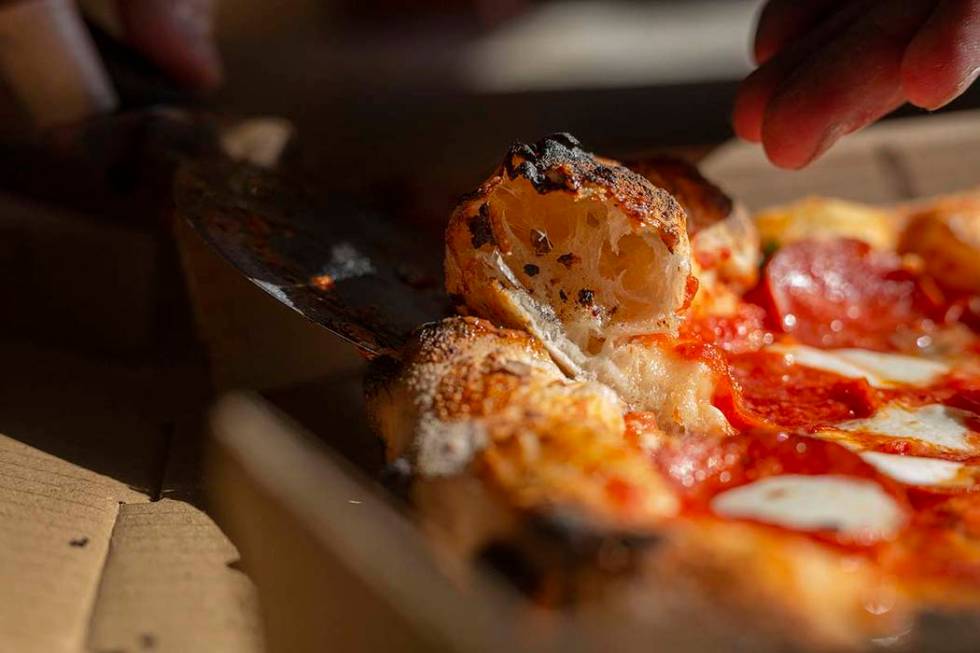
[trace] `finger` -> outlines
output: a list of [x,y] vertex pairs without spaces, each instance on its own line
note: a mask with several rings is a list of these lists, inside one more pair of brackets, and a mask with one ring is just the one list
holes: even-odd
[[911,103],[926,109],[937,109],[959,96],[980,75],[980,0],[945,0],[939,4],[907,49],[902,64],[902,86],[906,96]]
[[800,168],[812,161],[841,137],[870,123],[901,105],[904,99],[901,83],[901,67],[904,51],[915,34],[928,17],[934,5],[931,0],[884,0],[875,5],[856,22],[819,52],[815,53],[781,83],[766,107],[762,128],[762,141],[769,159],[782,168]]
[[193,88],[204,89],[212,88],[220,83],[222,75],[221,61],[211,31],[213,6],[211,0],[118,0],[118,10],[125,40],[145,55],[175,80]]
[[754,43],[754,55],[756,62],[760,64],[766,62],[779,51],[813,29],[842,5],[847,0],[770,0],[763,9],[759,17]]
[[48,127],[75,122],[96,114],[113,110],[117,102],[116,95],[83,22],[71,0],[35,0],[28,2],[0,2],[0,75],[39,127]]
[[750,75],[739,87],[733,109],[733,129],[740,138],[753,142],[759,142],[762,138],[762,125],[766,107],[779,85],[800,65],[850,25],[871,4],[871,0],[862,2],[850,2],[803,37],[790,46],[786,47]]

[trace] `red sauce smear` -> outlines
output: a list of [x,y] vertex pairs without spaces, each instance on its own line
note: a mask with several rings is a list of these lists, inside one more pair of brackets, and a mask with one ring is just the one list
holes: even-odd
[[[979,302],[940,290],[930,278],[905,266],[897,255],[875,251],[860,241],[842,239],[827,241],[804,241],[781,248],[766,264],[759,284],[731,316],[692,316],[681,326],[680,341],[662,335],[636,339],[706,363],[719,377],[713,401],[738,433],[722,439],[694,434],[668,439],[650,454],[655,465],[674,486],[685,515],[711,515],[711,500],[721,492],[778,474],[843,475],[875,481],[910,513],[911,523],[891,541],[873,543],[848,541],[829,531],[804,533],[818,540],[862,552],[895,573],[929,579],[955,579],[980,586],[980,493],[964,488],[907,487],[882,474],[854,452],[837,443],[808,436],[817,430],[845,421],[870,417],[891,401],[910,407],[938,403],[980,414],[980,380],[950,374],[928,387],[873,388],[868,382],[788,362],[783,355],[762,350],[778,336],[825,349],[855,347],[883,351],[899,349],[896,333],[928,332],[938,324],[962,323],[972,328],[980,325]],[[939,455],[926,442],[851,432],[848,437],[869,451],[938,457],[980,465],[980,456],[950,452]],[[627,438],[635,447],[658,428],[652,414],[639,412],[626,414]],[[621,502],[629,502],[631,493],[615,484],[608,491]],[[980,433],[980,421],[967,425]]]
[[767,315],[765,310],[757,305],[743,302],[739,304],[733,315],[714,315],[694,316],[682,324],[679,335],[680,339],[713,344],[728,352],[738,353],[757,350],[773,342],[773,337],[767,326]]

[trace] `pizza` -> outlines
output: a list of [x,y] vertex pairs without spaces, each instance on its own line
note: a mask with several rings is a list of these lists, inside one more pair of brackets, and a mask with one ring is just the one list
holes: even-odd
[[446,230],[445,282],[458,315],[421,327],[400,356],[376,361],[366,387],[371,415],[424,529],[456,560],[495,567],[545,612],[607,611],[631,619],[698,620],[697,614],[721,615],[742,632],[806,648],[861,648],[871,642],[909,644],[926,615],[972,615],[980,605],[980,305],[980,195],[968,193],[905,206],[877,207],[815,197],[752,215],[687,163],[661,157],[624,164],[587,153],[571,135],[557,134],[530,145],[514,145],[492,176],[457,205]]

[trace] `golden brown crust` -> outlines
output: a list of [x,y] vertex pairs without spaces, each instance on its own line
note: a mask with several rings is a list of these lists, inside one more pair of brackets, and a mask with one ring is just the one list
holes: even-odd
[[946,287],[960,292],[980,293],[980,192],[945,198],[913,208],[907,218],[906,226],[900,238],[898,248],[900,252],[915,255],[921,258],[925,270]]
[[687,212],[687,231],[690,238],[702,230],[728,218],[735,210],[735,202],[717,186],[704,177],[696,166],[676,157],[664,155],[658,155],[641,159],[623,162],[627,167],[644,177],[656,186],[669,192]]
[[[508,498],[508,505],[532,511],[565,504],[590,513],[599,522],[628,522],[649,527],[650,519],[672,513],[677,503],[643,452],[626,441],[622,404],[608,388],[597,383],[572,381],[564,377],[536,341],[523,332],[495,328],[487,322],[473,318],[453,318],[422,328],[394,375],[388,370],[374,382],[368,401],[388,446],[389,458],[407,457],[418,476],[427,477],[477,473]],[[610,505],[610,486],[634,488],[637,499],[618,508]]]
[[745,208],[733,200],[719,187],[703,176],[696,166],[676,157],[661,155],[627,162],[628,167],[673,195],[687,214],[687,231],[691,242],[693,261],[693,271],[701,286],[692,304],[697,312],[728,313],[734,307],[736,296],[756,284],[761,253],[759,235]]
[[446,234],[446,287],[462,310],[510,327],[526,329],[543,341],[565,370],[578,375],[589,349],[606,337],[675,330],[680,313],[689,303],[690,250],[684,212],[670,195],[624,167],[585,152],[572,137],[557,134],[532,145],[514,145],[495,174],[476,191],[463,199],[452,215]]
[[[669,472],[652,461],[650,451],[680,437],[685,429],[723,438],[734,430],[711,402],[720,372],[705,361],[651,344],[667,341],[680,311],[689,313],[680,288],[692,272],[711,291],[696,309],[713,311],[754,281],[760,245],[752,225],[738,206],[692,168],[667,160],[648,161],[639,168],[646,180],[611,161],[588,155],[569,136],[559,134],[532,146],[514,146],[497,172],[456,208],[447,231],[447,287],[466,311],[487,319],[454,318],[422,328],[399,362],[380,371],[370,397],[392,459],[408,460],[414,473],[416,502],[426,521],[439,521],[455,547],[469,555],[513,546],[534,563],[545,580],[531,593],[548,604],[599,597],[612,587],[603,567],[601,546],[631,538],[644,543],[628,556],[634,595],[660,597],[665,585],[689,583],[729,613],[744,615],[751,628],[774,632],[789,642],[848,647],[902,627],[915,605],[872,558],[855,556],[805,535],[757,524],[730,522],[695,509],[675,519],[683,492],[664,478]],[[598,543],[585,558],[569,555],[570,541],[544,543],[537,530],[555,522],[577,525],[576,536]],[[634,307],[602,285],[653,259],[659,274],[640,274],[632,289],[643,299]],[[792,212],[778,224],[804,233],[838,235],[838,225],[825,228],[809,212]],[[626,435],[624,410],[655,412],[647,443],[638,430]],[[627,237],[640,244],[630,255],[590,261],[589,255]],[[648,340],[633,337],[641,327],[662,331]],[[584,233],[588,247],[566,248]],[[878,613],[878,599],[892,602]],[[668,201],[661,186],[678,195]],[[547,585],[566,588],[548,595]],[[588,241],[589,228],[602,235]]]
[[866,242],[873,247],[886,250],[894,249],[900,229],[900,223],[894,211],[884,208],[851,201],[825,197],[809,197],[787,204],[768,208],[756,214],[753,218],[765,248],[774,248],[805,239],[853,238]]
[[652,229],[658,233],[671,252],[686,230],[686,224],[678,218],[679,207],[674,197],[662,188],[645,183],[642,178],[632,173],[630,169],[610,160],[596,157],[583,150],[578,140],[566,133],[558,133],[544,138],[534,145],[516,144],[507,152],[502,168],[510,179],[525,178],[541,194],[557,191],[576,193],[600,193],[623,213],[645,229]]

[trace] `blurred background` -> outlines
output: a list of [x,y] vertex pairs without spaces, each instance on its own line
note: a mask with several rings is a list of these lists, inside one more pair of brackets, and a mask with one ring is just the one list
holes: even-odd
[[[591,148],[614,156],[682,146],[696,152],[730,138],[729,113],[738,81],[751,71],[749,44],[761,0],[309,0],[216,0],[215,29],[225,66],[225,82],[217,92],[203,97],[181,94],[147,66],[134,66],[132,53],[122,54],[106,37],[99,40],[125,109],[157,103],[181,103],[229,115],[274,115],[287,117],[298,129],[304,152],[313,153],[311,165],[329,188],[386,193],[404,204],[443,215],[454,197],[482,177],[514,139],[535,139],[552,131],[569,130]],[[10,101],[0,121],[0,135],[21,139],[28,123]],[[980,92],[975,87],[947,110],[978,106]],[[83,1],[92,22],[100,25],[106,2]]]
[[[660,148],[711,146],[731,137],[729,115],[737,83],[753,69],[748,50],[761,0],[348,0],[336,3],[319,0],[218,0],[217,30],[228,73],[226,84],[213,100],[217,106],[238,112],[282,115],[294,120],[310,151],[320,152],[333,183],[357,185],[370,183],[418,194],[438,187],[453,196],[472,187],[515,139],[533,140],[553,131],[569,130],[590,147],[614,156]],[[976,87],[948,109],[980,106],[980,92]]]
[[728,113],[737,81],[751,70],[747,49],[759,0],[619,1],[429,0],[408,3],[390,0],[327,3],[310,0],[223,3],[218,20],[229,80],[214,101],[243,111],[284,115],[295,121],[310,150],[323,153],[327,173],[339,184],[373,184],[418,196],[439,211],[441,198],[427,195],[438,187],[446,197],[463,192],[486,173],[513,140],[534,140],[552,131],[570,131],[593,149],[614,155],[652,148],[717,143],[730,136]]

